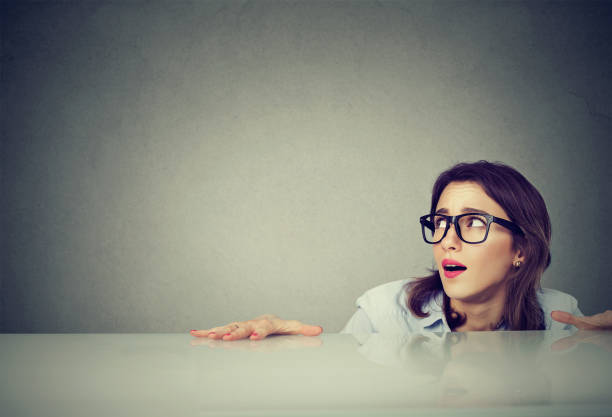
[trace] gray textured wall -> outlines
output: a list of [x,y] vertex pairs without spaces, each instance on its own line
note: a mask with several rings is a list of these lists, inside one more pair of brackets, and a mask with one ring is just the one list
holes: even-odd
[[4,332],[182,332],[270,312],[339,330],[354,310],[354,299],[369,287],[392,280],[425,274],[432,263],[431,248],[422,242],[417,217],[427,212],[431,187],[437,174],[459,160],[501,160],[519,169],[538,187],[547,201],[553,224],[553,261],[542,284],[575,294],[585,314],[611,307],[612,273],[609,268],[612,98],[610,3],[424,2],[329,2],[82,2],[2,3],[1,324]]

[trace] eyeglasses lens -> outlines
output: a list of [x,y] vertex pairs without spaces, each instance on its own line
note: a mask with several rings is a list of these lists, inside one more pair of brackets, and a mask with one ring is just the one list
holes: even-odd
[[[468,215],[458,218],[458,224],[460,229],[460,233],[463,240],[469,243],[475,243],[480,242],[485,238],[487,227],[487,220],[484,216],[474,215]],[[441,240],[446,230],[447,224],[447,219],[442,216],[428,216],[426,221],[423,225],[423,229],[426,241],[430,243],[437,243]]]

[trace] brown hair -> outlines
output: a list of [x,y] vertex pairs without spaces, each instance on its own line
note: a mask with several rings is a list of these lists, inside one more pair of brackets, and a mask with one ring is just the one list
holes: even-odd
[[[508,330],[544,330],[544,315],[537,298],[536,292],[540,287],[540,280],[544,271],[550,264],[550,250],[551,224],[544,200],[535,187],[521,174],[510,166],[497,162],[478,161],[473,163],[460,163],[441,173],[433,187],[430,213],[434,213],[440,197],[445,187],[452,182],[472,181],[479,184],[489,196],[503,208],[511,220],[521,228],[525,235],[514,234],[513,244],[515,249],[520,248],[526,258],[520,268],[512,270],[507,278],[508,288],[502,319]],[[443,289],[439,271],[432,270],[432,274],[418,279],[408,286],[408,305],[413,314],[418,317],[426,317],[430,314],[423,312],[424,306]],[[449,297],[443,292],[443,310],[450,328],[454,329],[465,322],[465,317],[451,310]]]

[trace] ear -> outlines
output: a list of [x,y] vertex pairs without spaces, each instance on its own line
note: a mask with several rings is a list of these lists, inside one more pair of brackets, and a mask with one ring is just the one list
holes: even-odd
[[519,262],[524,263],[525,261],[525,256],[523,250],[519,247],[520,248],[516,249],[514,255],[512,263],[514,264],[517,261],[521,261]]

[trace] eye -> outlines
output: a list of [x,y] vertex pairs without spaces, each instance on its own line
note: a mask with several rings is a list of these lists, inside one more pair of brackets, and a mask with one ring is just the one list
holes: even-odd
[[486,227],[486,220],[483,218],[476,216],[471,216],[467,218],[466,225],[469,227]]
[[434,224],[436,229],[441,229],[446,228],[446,219],[442,217],[436,217],[434,220]]

